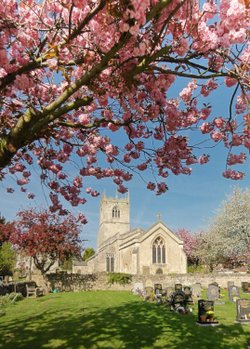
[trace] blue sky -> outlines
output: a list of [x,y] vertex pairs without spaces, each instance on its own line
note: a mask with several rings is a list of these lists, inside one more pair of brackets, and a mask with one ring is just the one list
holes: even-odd
[[[231,193],[234,187],[237,186],[244,188],[248,187],[250,182],[249,173],[249,160],[245,167],[247,172],[244,180],[235,182],[235,181],[224,179],[221,174],[225,167],[225,155],[223,150],[215,149],[210,163],[202,166],[194,166],[192,175],[188,176],[171,176],[168,180],[169,191],[161,196],[157,196],[151,192],[145,189],[145,183],[136,178],[128,184],[131,208],[131,228],[140,227],[146,229],[156,222],[158,213],[161,213],[161,218],[169,228],[175,231],[181,228],[186,228],[192,232],[196,232],[205,229],[221,204],[226,199],[226,195]],[[38,180],[35,176],[33,184],[37,194],[35,200],[29,200],[28,202],[23,193],[7,194],[3,186],[0,187],[1,197],[0,213],[8,220],[14,219],[17,211],[23,209],[33,206],[46,207],[48,203]],[[96,243],[99,220],[99,210],[100,196],[96,198],[89,197],[86,204],[76,208],[70,208],[73,213],[76,214],[82,211],[86,214],[89,223],[82,228],[82,238],[86,240],[85,246],[91,246],[96,248]],[[105,191],[107,196],[115,196],[115,186],[108,180],[95,181],[95,188],[102,193]]]
[[[226,158],[226,152],[222,145],[219,145],[214,148],[208,150],[211,155],[210,162],[203,166],[197,165],[193,166],[193,173],[189,176],[176,176],[170,175],[167,181],[169,191],[165,194],[158,196],[147,190],[143,181],[135,177],[133,181],[127,183],[130,195],[131,211],[131,228],[139,227],[146,229],[156,222],[158,212],[161,214],[161,218],[169,228],[175,231],[181,228],[185,228],[193,232],[205,230],[211,220],[227,195],[230,194],[235,186],[243,188],[250,186],[250,171],[249,158],[245,166],[239,166],[238,169],[245,171],[246,175],[242,181],[234,181],[223,178],[221,173],[225,170]],[[7,194],[5,189],[6,184],[0,182],[0,192],[1,196],[0,205],[0,214],[10,221],[14,219],[17,211],[33,206],[48,207],[49,203],[43,190],[40,184],[39,176],[34,171],[31,189],[36,193],[36,199],[27,201],[25,194],[16,191],[16,194]],[[97,236],[99,220],[99,210],[100,196],[96,198],[89,197],[87,203],[80,207],[74,208],[68,207],[74,215],[82,212],[87,216],[88,224],[82,228],[82,238],[86,240],[85,246],[91,246],[95,248]],[[212,103],[214,107],[212,117],[223,115],[228,115],[228,108],[232,89],[221,89],[202,102]],[[112,181],[107,179],[88,183],[101,193],[105,191],[107,196],[115,196],[116,188]],[[183,81],[177,87],[172,93],[173,96],[180,92],[180,85],[183,85]],[[9,178],[7,182],[11,183],[13,179]],[[201,151],[202,154],[205,150]]]

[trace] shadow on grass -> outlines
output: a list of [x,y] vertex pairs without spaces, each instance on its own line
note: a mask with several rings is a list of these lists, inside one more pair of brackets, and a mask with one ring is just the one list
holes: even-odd
[[46,348],[89,349],[167,349],[204,349],[208,348],[217,349],[242,349],[246,347],[246,342],[250,335],[249,328],[245,334],[245,328],[240,325],[233,324],[228,326],[221,325],[217,327],[203,328],[196,325],[196,316],[191,313],[187,315],[180,315],[169,311],[166,307],[135,300],[131,302],[115,307],[103,309],[83,306],[74,312],[67,307],[59,310],[49,309],[33,316],[27,317],[21,321],[11,321],[1,324],[0,329],[1,337],[0,348],[9,349],[29,348],[34,349]]

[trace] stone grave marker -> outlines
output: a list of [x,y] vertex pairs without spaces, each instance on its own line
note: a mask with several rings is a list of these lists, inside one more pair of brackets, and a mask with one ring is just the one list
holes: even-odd
[[171,310],[173,310],[179,313],[184,314],[187,312],[186,306],[187,306],[186,296],[184,292],[181,290],[177,290],[172,294],[170,302],[170,306]]
[[234,286],[234,281],[228,281],[227,284],[227,289],[231,288],[230,287],[230,286]]
[[198,319],[197,324],[205,326],[214,326],[219,324],[217,320],[215,319],[214,306],[214,301],[201,299],[199,300],[198,301]]
[[242,282],[241,285],[242,285],[242,289],[244,293],[250,293],[250,283],[246,282]]
[[193,304],[193,300],[192,295],[191,287],[187,286],[184,286],[183,291],[185,293],[186,297],[187,304]]
[[218,300],[220,296],[219,287],[217,285],[211,284],[209,286],[208,284],[207,297],[209,301],[213,301]]
[[200,298],[201,294],[201,289],[202,291],[201,285],[200,283],[196,283],[192,285],[192,296],[195,298]]
[[228,296],[230,301],[232,302],[236,302],[238,298],[239,300],[240,298],[240,292],[238,287],[234,285],[232,287],[231,285],[228,289]]
[[237,317],[237,322],[250,324],[250,299],[239,299],[236,301]]
[[149,286],[147,287],[145,287],[145,299],[150,299],[152,296],[153,291],[153,287]]
[[175,291],[180,290],[182,290],[182,284],[181,283],[177,283],[176,285],[175,283]]
[[162,284],[157,283],[157,284],[154,285],[154,291],[155,295],[163,294],[162,293],[163,290],[162,289]]

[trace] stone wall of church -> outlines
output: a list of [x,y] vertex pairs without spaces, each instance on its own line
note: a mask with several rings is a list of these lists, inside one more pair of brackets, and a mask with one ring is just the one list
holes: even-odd
[[[183,250],[183,245],[178,244],[170,235],[164,234],[163,230],[159,226],[150,237],[141,242],[139,250],[139,266],[140,264],[139,274],[143,274],[145,275],[149,274],[156,275],[157,271],[161,270],[163,274],[182,273],[186,273],[187,269],[186,256]],[[152,264],[152,248],[154,240],[161,235],[165,244],[166,264]]]

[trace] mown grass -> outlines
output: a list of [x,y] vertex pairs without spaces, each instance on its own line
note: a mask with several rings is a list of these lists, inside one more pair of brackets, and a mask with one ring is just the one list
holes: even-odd
[[6,315],[0,316],[0,348],[9,349],[25,348],[30,349],[50,348],[85,349],[164,349],[223,349],[245,349],[247,341],[250,340],[250,325],[235,324],[236,314],[235,304],[228,302],[225,296],[225,305],[215,305],[215,311],[221,326],[215,327],[200,327],[196,325],[197,315],[197,304],[193,307],[194,311],[186,316],[173,313],[165,306],[158,306],[144,301],[128,292],[95,291],[89,292],[50,294],[43,297],[34,299],[30,298],[19,302],[6,308]]

